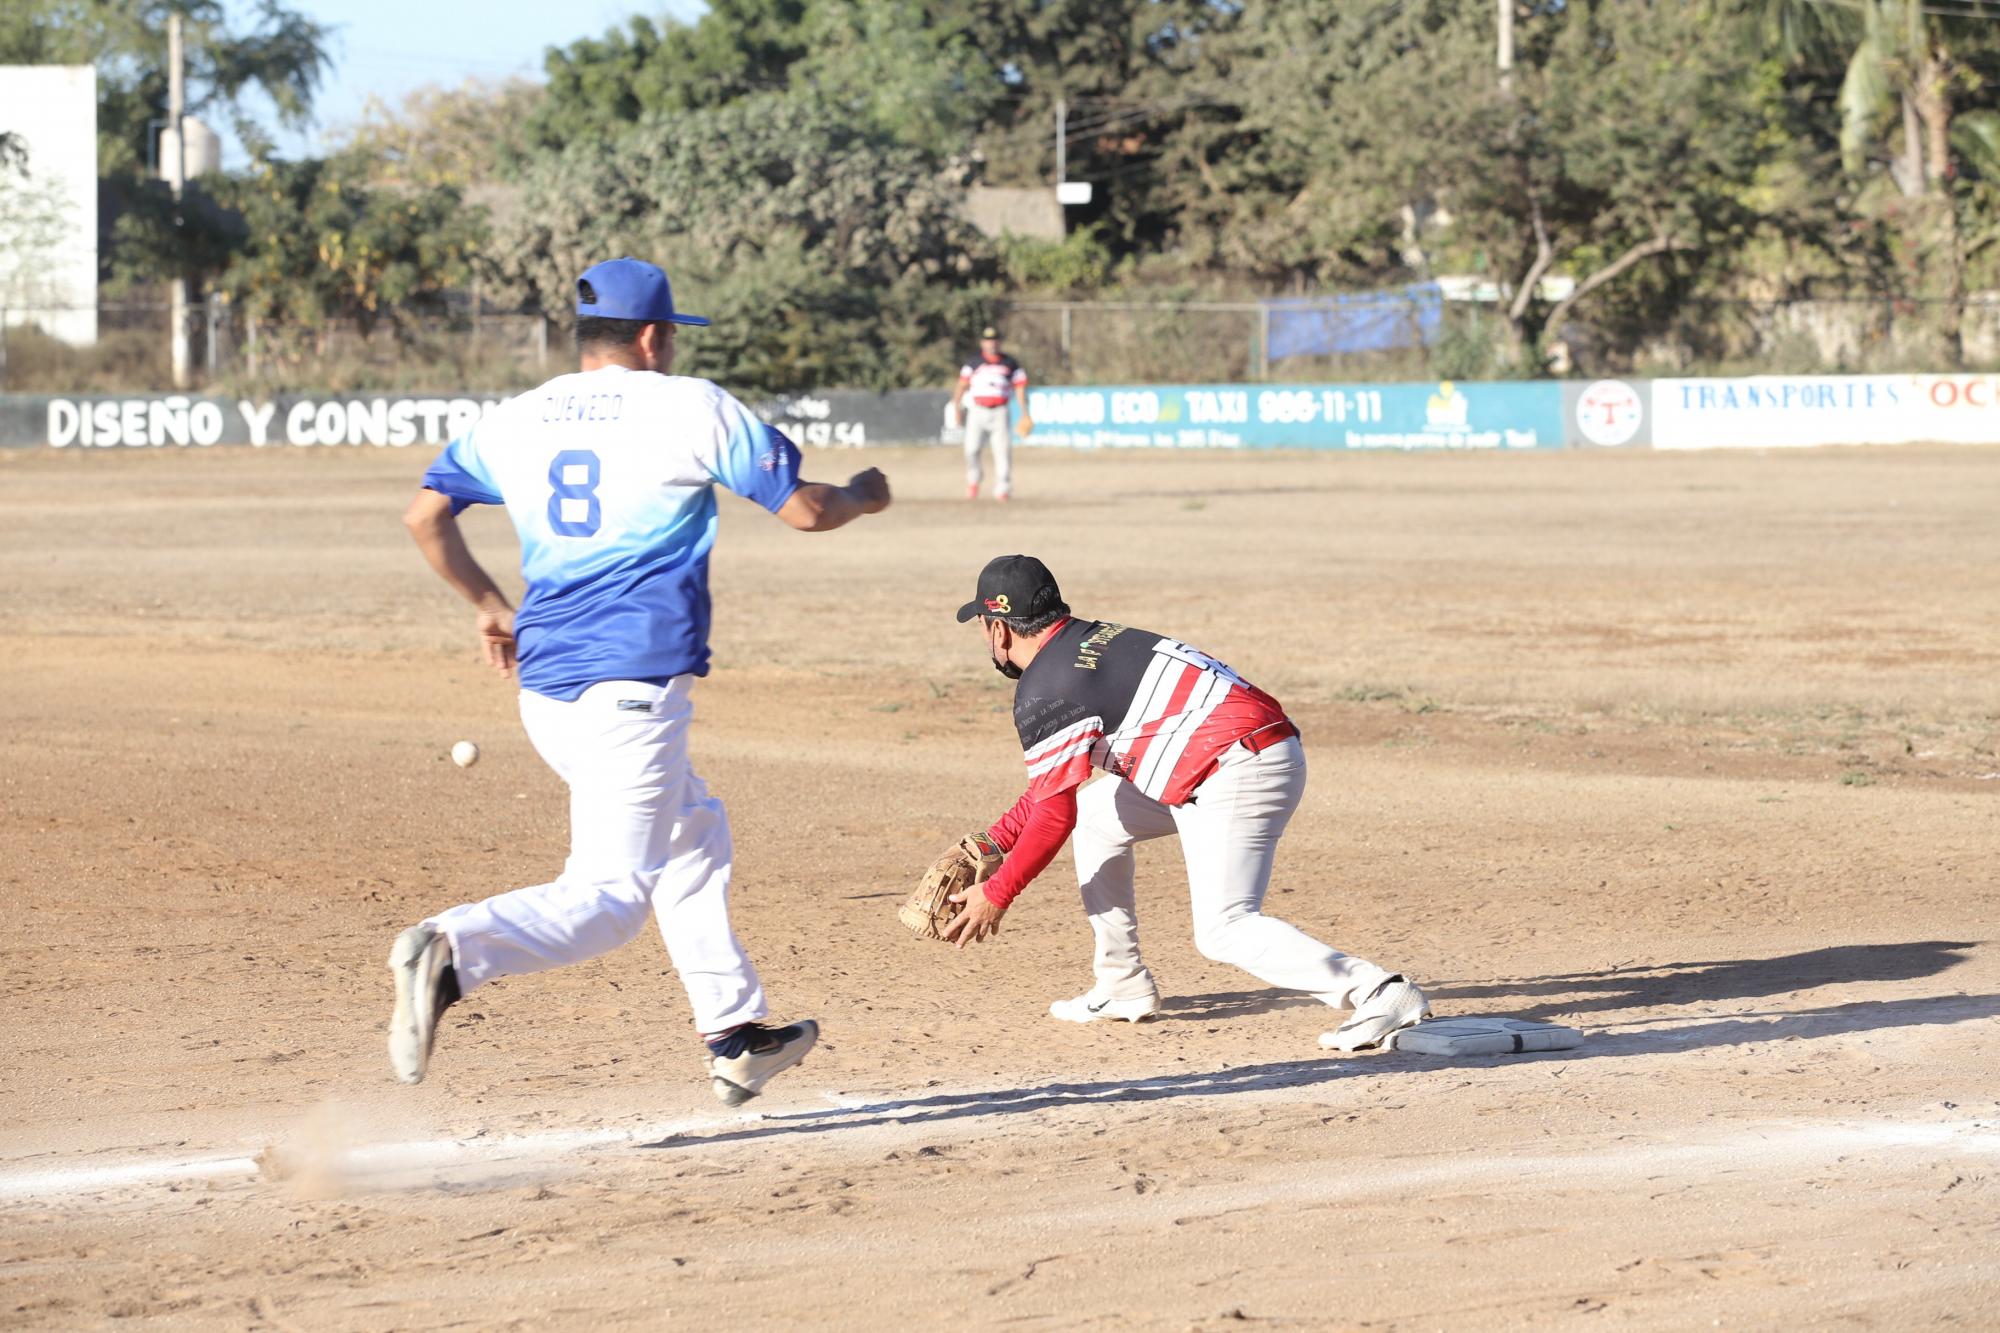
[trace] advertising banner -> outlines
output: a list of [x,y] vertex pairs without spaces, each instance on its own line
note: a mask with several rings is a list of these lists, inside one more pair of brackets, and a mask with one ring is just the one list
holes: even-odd
[[[498,394],[442,396],[344,395],[258,399],[149,394],[122,396],[0,395],[0,446],[82,449],[240,445],[263,447],[440,446],[461,433],[504,397]],[[890,443],[936,443],[949,395],[940,389],[879,393],[846,391],[785,397],[753,404],[753,409],[801,445],[851,447]]]
[[1037,426],[1025,443],[1051,447],[1116,448],[1231,448],[1511,450],[1559,447],[1565,443],[1563,387],[1555,382],[1461,383],[1445,382],[1367,385],[1229,385],[1030,388],[1027,407]]
[[1652,443],[1652,420],[1648,407],[1652,386],[1645,380],[1564,381],[1562,387],[1568,442],[1575,447],[1649,447]]
[[15,395],[0,398],[0,445],[87,450],[139,447],[204,447],[221,444],[263,446],[378,446],[442,445],[477,421],[502,396],[374,396],[282,397],[260,400],[174,395],[78,396]]
[[1653,381],[1652,438],[1656,448],[1674,449],[1802,447],[1833,444],[2000,443],[2000,376],[1981,374],[1906,374],[1857,376],[1768,376],[1731,379],[1661,379]]
[[942,390],[902,390],[879,392],[847,391],[791,395],[750,404],[756,413],[801,446],[836,447],[863,447],[868,445],[938,443],[950,394]]
[[[1933,442],[2000,445],[2000,374],[1696,378],[1692,379],[1303,385],[1165,385],[1030,388],[1027,405],[1037,427],[1024,443],[1041,447],[1369,450],[1537,450],[1561,447],[1696,449]],[[499,394],[282,396],[266,398],[146,394],[142,395],[0,395],[0,445],[90,451],[139,447],[436,447],[459,435],[502,399]],[[957,443],[963,436],[947,428],[943,389],[886,392],[838,391],[753,401],[752,408],[806,448]]]

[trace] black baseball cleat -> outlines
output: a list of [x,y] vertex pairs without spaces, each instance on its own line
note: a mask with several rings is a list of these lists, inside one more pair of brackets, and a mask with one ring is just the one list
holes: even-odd
[[772,1077],[801,1062],[817,1041],[820,1026],[813,1020],[805,1019],[783,1027],[771,1028],[754,1023],[745,1024],[710,1045],[707,1066],[715,1096],[727,1106],[739,1106],[758,1095]]
[[460,996],[449,939],[429,926],[419,924],[400,933],[388,958],[395,986],[395,1005],[388,1033],[388,1048],[391,1065],[398,1079],[409,1084],[423,1080],[435,1038],[438,1018]]

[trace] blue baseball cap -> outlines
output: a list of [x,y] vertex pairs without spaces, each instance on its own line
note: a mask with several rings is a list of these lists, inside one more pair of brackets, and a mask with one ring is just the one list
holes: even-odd
[[708,318],[676,313],[667,276],[657,265],[627,257],[602,262],[585,271],[577,280],[577,312],[579,316],[628,320],[664,321],[682,325],[708,326]]

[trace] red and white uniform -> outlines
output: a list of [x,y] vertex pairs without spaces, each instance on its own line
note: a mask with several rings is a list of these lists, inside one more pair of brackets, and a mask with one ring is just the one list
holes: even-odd
[[982,451],[991,446],[995,468],[995,494],[1005,497],[1011,493],[1011,463],[1010,404],[1017,394],[1025,406],[1028,377],[1016,359],[1003,353],[990,356],[981,353],[963,365],[959,376],[964,404],[965,446],[968,487],[975,492],[983,480]]
[[[1096,942],[1094,997],[1125,1000],[1158,993],[1138,950],[1132,846],[1141,841],[1178,834],[1186,858],[1197,945],[1206,956],[1239,966],[1275,986],[1308,992],[1337,1007],[1349,1007],[1390,976],[1383,968],[1337,951],[1262,911],[1279,838],[1303,794],[1306,768],[1297,730],[1276,700],[1215,659],[1174,639],[1115,624],[1071,619],[1051,632],[1017,683],[1014,713],[1028,771],[1028,791],[988,832],[1009,855],[1000,872],[983,887],[991,902],[1005,907],[1049,864],[1073,831],[1078,881]],[[1109,776],[1085,785],[1096,768]]]
[[1017,391],[1024,395],[1028,382],[1026,372],[1012,356],[1002,353],[989,357],[983,353],[961,366],[960,382],[967,387],[965,396],[975,405],[982,407],[1005,407]]
[[1029,774],[1029,795],[1036,799],[1083,782],[1093,766],[1129,781],[1143,794],[1168,806],[1184,805],[1224,751],[1250,735],[1274,742],[1296,734],[1277,701],[1214,659],[1182,643],[1121,625],[1071,620],[1050,639],[1022,677],[1014,710]]

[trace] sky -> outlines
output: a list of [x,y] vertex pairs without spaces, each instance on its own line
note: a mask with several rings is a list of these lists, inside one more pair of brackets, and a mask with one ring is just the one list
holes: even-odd
[[[427,83],[455,85],[469,78],[499,80],[513,75],[540,80],[544,50],[601,34],[636,14],[693,22],[705,11],[703,0],[510,0],[287,0],[288,5],[335,29],[330,45],[334,63],[320,89],[314,125],[304,132],[279,131],[281,150],[291,157],[319,151],[326,133],[358,118],[372,95],[394,106],[404,94]],[[223,124],[214,127],[225,136],[225,166],[243,167],[248,156]],[[230,7],[241,16],[251,7],[239,0]],[[276,121],[260,113],[268,127]]]

